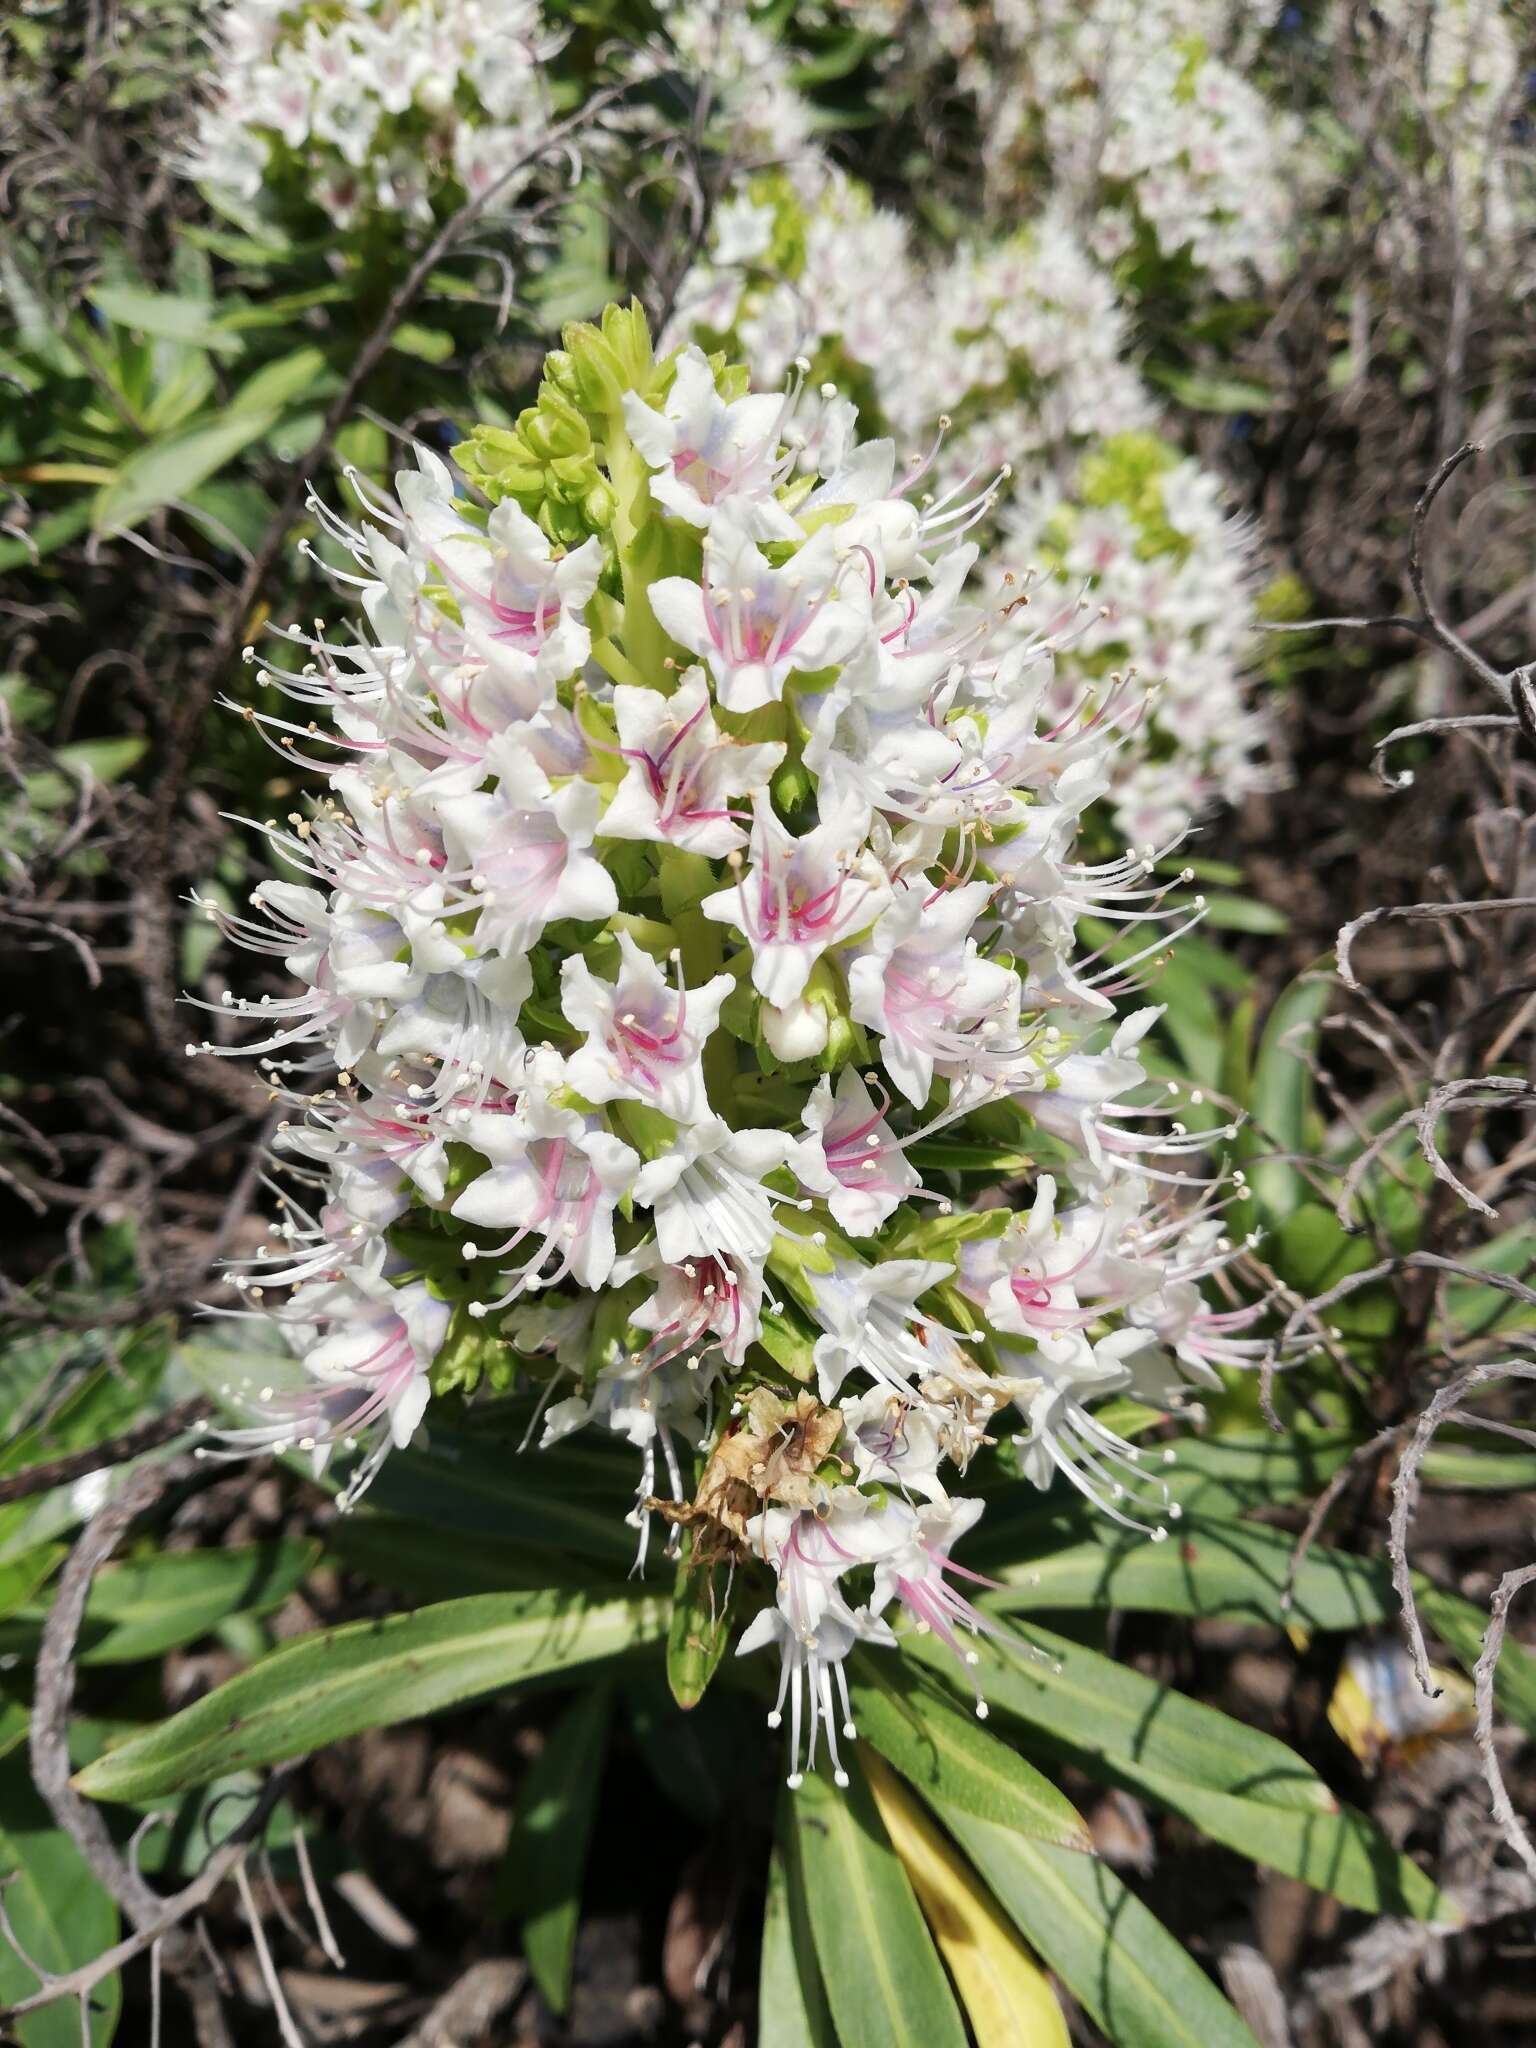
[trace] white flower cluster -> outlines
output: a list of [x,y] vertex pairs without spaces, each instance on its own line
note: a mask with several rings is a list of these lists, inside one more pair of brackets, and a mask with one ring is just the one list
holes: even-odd
[[1133,843],[1166,843],[1214,808],[1277,786],[1269,721],[1253,704],[1247,678],[1255,662],[1252,542],[1245,528],[1227,512],[1218,478],[1152,433],[1113,435],[1077,468],[1074,499],[1064,500],[1054,486],[1021,488],[999,508],[999,533],[1012,556],[1040,566],[1030,615],[1013,614],[1008,630],[1048,633],[1058,640],[1057,701],[1065,711],[1087,682],[1115,670],[1132,670],[1149,683],[1146,726],[1121,752],[1112,780],[1111,801],[1115,828]]
[[[854,1642],[887,1643],[897,1605],[947,1640],[984,1622],[947,1577],[949,1548],[981,1510],[951,1490],[981,1448],[1041,1486],[1057,1472],[1116,1520],[1143,1527],[1175,1513],[1147,1454],[1096,1420],[1093,1403],[1127,1389],[1165,1409],[1261,1349],[1257,1306],[1212,1308],[1200,1285],[1238,1257],[1168,1091],[1149,1085],[1136,1048],[1158,1012],[1115,1017],[1112,995],[1167,939],[1152,847],[1091,867],[1072,859],[1078,817],[1103,789],[1129,691],[1108,684],[1071,718],[1048,716],[1053,645],[1005,637],[963,596],[976,556],[883,441],[860,441],[852,404],[833,393],[747,394],[745,376],[689,347],[656,363],[639,313],[610,310],[600,328],[573,328],[516,430],[484,429],[457,453],[494,502],[488,513],[429,455],[358,532],[325,519],[351,556],[364,633],[287,632],[298,660],[262,672],[297,700],[296,716],[263,720],[285,757],[326,769],[330,796],[269,834],[289,878],[262,883],[246,916],[209,911],[238,940],[285,963],[299,992],[227,1002],[263,1030],[254,1050],[295,1110],[278,1143],[295,1168],[274,1246],[235,1273],[246,1307],[287,1334],[307,1382],[222,1439],[226,1454],[269,1446],[358,1455],[349,1498],[416,1428],[433,1392],[516,1362],[546,1387],[545,1442],[584,1424],[616,1431],[642,1453],[636,1522],[657,1512],[692,1531],[693,1555],[764,1558],[777,1590],[740,1645],[778,1644],[798,1771],[847,1716],[841,1662]],[[1076,928],[1091,913],[1152,938],[1110,964],[1077,958]],[[1035,1162],[1027,1205],[968,1209],[970,1197]]]
[[[1128,333],[1110,281],[1088,257],[1063,216],[1053,212],[1001,244],[962,247],[946,263],[927,262],[905,218],[874,205],[865,189],[811,152],[803,152],[786,173],[758,180],[720,210],[704,260],[689,275],[672,321],[673,337],[700,332],[734,341],[765,384],[780,381],[796,356],[830,352],[839,371],[859,371],[882,418],[902,433],[925,431],[946,410],[978,419],[978,461],[1006,447],[988,467],[1151,421],[1154,408],[1133,369],[1123,360]],[[955,469],[958,451],[952,444],[945,463]]]
[[665,10],[665,29],[671,50],[690,76],[707,86],[709,114],[737,154],[772,162],[793,154],[805,144],[810,126],[808,105],[791,80],[791,60],[782,43],[749,6],[713,0],[688,0]]
[[871,28],[894,36],[887,63],[907,90],[935,60],[951,66],[977,108],[992,211],[1014,215],[1021,200],[1055,200],[1084,222],[1094,254],[1109,264],[1144,242],[1163,259],[1182,258],[1217,291],[1238,296],[1284,273],[1295,210],[1301,127],[1218,53],[1231,39],[1231,0],[998,0],[984,6],[952,0],[933,10],[899,10],[887,0],[868,0],[860,13]]
[[542,30],[537,0],[230,0],[217,20],[215,94],[200,114],[186,173],[211,190],[245,202],[289,188],[344,229],[366,214],[404,215],[430,222],[444,195],[473,196],[489,188],[527,152],[549,117],[541,63],[559,45]]
[[987,519],[1015,565],[1037,566],[1047,581],[1005,619],[1004,633],[1022,633],[1043,610],[1058,638],[1056,704],[1064,709],[1086,679],[1133,665],[1152,692],[1108,764],[1117,826],[1136,843],[1169,841],[1211,809],[1269,786],[1267,721],[1252,708],[1253,575],[1247,538],[1224,512],[1218,480],[1156,437],[1157,407],[1126,354],[1127,326],[1112,283],[1057,213],[991,247],[964,247],[946,260],[925,265],[906,221],[873,205],[860,186],[807,154],[787,174],[759,180],[722,211],[707,254],[685,285],[671,331],[741,350],[761,383],[775,384],[802,351],[823,372],[863,387],[883,424],[910,439],[948,420],[929,473],[929,489],[954,520]]

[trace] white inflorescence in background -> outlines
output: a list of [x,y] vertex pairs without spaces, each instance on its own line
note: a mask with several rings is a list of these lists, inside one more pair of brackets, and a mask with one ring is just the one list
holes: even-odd
[[[1272,785],[1269,723],[1253,706],[1254,574],[1250,539],[1225,510],[1219,480],[1155,435],[1159,410],[1130,360],[1128,325],[1111,281],[1056,210],[1004,240],[927,262],[908,224],[808,150],[781,175],[752,184],[719,217],[708,250],[681,292],[671,334],[698,333],[740,349],[760,382],[777,381],[800,351],[866,385],[883,422],[909,440],[948,422],[924,486],[935,502],[951,491],[982,510],[1010,567],[1041,570],[1029,611],[1011,613],[1004,630],[1017,633],[1043,611],[1058,633],[1058,702],[1116,665],[1133,665],[1152,691],[1108,766],[1117,827],[1137,841],[1168,839],[1212,809]],[[1077,504],[1096,472],[1108,471],[1106,503]],[[1117,467],[1137,489],[1116,494]]]
[[495,183],[530,147],[549,118],[542,61],[559,43],[545,33],[533,0],[344,0],[341,5],[294,4],[294,0],[234,0],[216,19],[215,92],[200,114],[187,172],[210,189],[247,202],[288,182],[343,229],[371,213],[430,220],[445,191],[472,198]]
[[[292,1110],[278,1144],[293,1173],[273,1245],[234,1275],[247,1312],[276,1324],[303,1363],[300,1388],[262,1391],[225,1453],[275,1446],[356,1458],[350,1497],[419,1425],[443,1362],[481,1344],[544,1382],[544,1442],[586,1425],[616,1432],[639,1451],[641,1555],[653,1512],[773,1568],[777,1590],[740,1645],[777,1644],[802,1768],[802,1712],[836,1755],[844,1655],[855,1641],[885,1642],[898,1603],[946,1639],[983,1621],[947,1577],[949,1548],[981,1511],[954,1490],[984,1443],[1036,1485],[1059,1473],[1115,1519],[1159,1529],[1171,1512],[1159,1462],[1097,1421],[1095,1403],[1127,1390],[1165,1410],[1261,1350],[1256,1308],[1211,1308],[1200,1285],[1238,1257],[1171,1095],[1149,1083],[1136,1049],[1158,1012],[1116,1013],[1135,965],[1082,956],[1079,919],[1108,917],[1149,957],[1184,917],[1153,877],[1155,845],[1083,866],[1072,845],[1138,703],[1119,675],[1052,712],[1054,644],[1013,634],[965,595],[976,563],[963,505],[922,504],[922,464],[902,475],[891,442],[860,440],[853,405],[829,389],[763,395],[692,347],[654,365],[638,315],[612,313],[551,361],[537,414],[464,452],[497,501],[488,512],[427,454],[356,532],[325,520],[353,558],[354,623],[341,633],[288,629],[293,659],[265,670],[298,704],[266,727],[288,758],[326,768],[330,794],[269,832],[283,868],[224,929],[287,965],[298,993],[229,1001]],[[965,1193],[1034,1165],[1021,1201],[970,1212]],[[549,497],[529,449],[571,448]]]

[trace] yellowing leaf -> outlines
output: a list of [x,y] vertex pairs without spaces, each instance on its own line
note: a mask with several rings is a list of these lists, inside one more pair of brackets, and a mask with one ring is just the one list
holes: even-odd
[[877,1756],[861,1748],[861,1761],[883,1822],[962,2000],[979,2048],[1070,2048],[1065,2018],[1048,1981],[973,1870]]

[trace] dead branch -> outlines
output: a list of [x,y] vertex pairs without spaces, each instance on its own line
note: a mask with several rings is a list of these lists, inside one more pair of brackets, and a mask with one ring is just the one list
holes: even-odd
[[212,1853],[194,1880],[170,1898],[158,1894],[118,1852],[99,1810],[81,1797],[72,1784],[67,1730],[76,1681],[75,1655],[87,1600],[96,1575],[135,1521],[157,1503],[168,1488],[200,1469],[186,1457],[140,1467],[84,1530],[67,1560],[44,1628],[36,1671],[29,1745],[34,1781],[57,1826],[72,1840],[93,1875],[133,1925],[134,1933],[111,1951],[63,1977],[52,1977],[30,1964],[42,1980],[39,1990],[10,2009],[12,2018],[71,1997],[80,2005],[83,2026],[91,1990],[124,1962],[148,1950],[157,1956],[181,1985],[192,2006],[199,2042],[220,2048],[230,2040],[216,1979],[187,1925],[243,1861],[260,1834],[281,1791],[281,1777],[273,1776],[248,1818]]

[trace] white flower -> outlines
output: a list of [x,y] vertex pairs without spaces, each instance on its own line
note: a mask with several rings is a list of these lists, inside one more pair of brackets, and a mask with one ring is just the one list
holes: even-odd
[[439,805],[445,844],[455,865],[467,871],[478,901],[477,940],[483,946],[509,954],[524,953],[550,922],[563,918],[593,921],[609,918],[619,905],[613,880],[590,850],[599,820],[602,796],[596,785],[577,778],[556,791],[547,775],[519,744],[515,733],[491,741],[486,758],[499,777],[495,791],[442,798]]
[[921,1182],[856,1068],[848,1067],[839,1076],[835,1097],[830,1077],[822,1076],[805,1108],[804,1121],[810,1136],[796,1143],[789,1162],[804,1188],[825,1198],[834,1220],[850,1237],[871,1237]]
[[879,1386],[904,1397],[910,1382],[954,1362],[969,1370],[953,1332],[916,1308],[917,1298],[951,1275],[955,1268],[942,1262],[888,1258],[869,1267],[835,1259],[831,1273],[807,1272],[823,1334],[813,1347],[821,1399],[832,1403],[850,1372],[865,1371]]
[[776,1198],[763,1185],[763,1176],[786,1161],[792,1141],[781,1133],[763,1130],[732,1131],[720,1118],[712,1116],[679,1132],[671,1149],[644,1165],[634,1183],[634,1201],[653,1210],[660,1255],[669,1264],[680,1265],[691,1259],[727,1254],[759,1262],[766,1258],[774,1237],[773,1203]]
[[767,394],[728,401],[720,397],[708,361],[693,344],[680,353],[662,414],[631,392],[624,395],[624,416],[631,437],[652,470],[651,496],[693,526],[709,530],[722,507],[755,540],[799,541],[801,529],[773,494],[786,466],[778,453],[785,401]]
[[657,620],[676,641],[704,660],[716,684],[721,705],[731,712],[746,712],[779,700],[792,673],[818,671],[850,656],[870,626],[867,597],[860,598],[860,578],[839,561],[834,534],[822,527],[781,568],[770,565],[733,507],[717,514],[706,542],[702,581],[670,576],[652,585],[649,595]]
[[1008,1072],[1020,1052],[1020,985],[1014,972],[982,957],[971,929],[993,895],[990,884],[973,881],[946,892],[928,892],[920,882],[895,895],[847,972],[853,1016],[882,1034],[881,1058],[897,1087],[917,1108],[926,1103],[935,1073],[987,1077]]
[[[452,1204],[450,1213],[463,1221],[514,1232],[504,1243],[488,1252],[466,1243],[463,1255],[501,1262],[516,1250],[523,1253],[505,1303],[526,1289],[554,1286],[568,1274],[580,1287],[603,1286],[615,1261],[613,1214],[621,1195],[633,1184],[640,1161],[632,1149],[608,1132],[601,1119],[552,1106],[539,1090],[530,1090],[509,1120],[505,1148],[511,1155],[472,1181]],[[484,1304],[474,1303],[471,1314],[489,1313]]]
[[871,856],[860,853],[865,821],[859,813],[841,810],[798,838],[787,831],[764,799],[757,799],[751,845],[751,865],[738,885],[705,898],[702,908],[707,917],[739,928],[752,949],[752,984],[767,1001],[783,1009],[802,995],[813,966],[828,948],[845,942],[873,919],[887,896],[886,880]]
[[714,858],[744,844],[745,838],[731,800],[764,789],[786,752],[780,743],[741,744],[722,736],[714,720],[704,670],[689,668],[671,694],[627,685],[616,686],[612,702],[627,772],[604,813],[600,830],[607,837],[655,840]]
[[592,1103],[631,1099],[648,1103],[686,1124],[709,1116],[702,1064],[703,1046],[717,1027],[721,1003],[735,987],[734,978],[723,974],[691,991],[667,978],[625,931],[617,935],[621,971],[615,983],[598,980],[578,955],[567,958],[561,968],[562,1011],[568,1024],[587,1034],[586,1041],[566,1064],[570,1085]]

